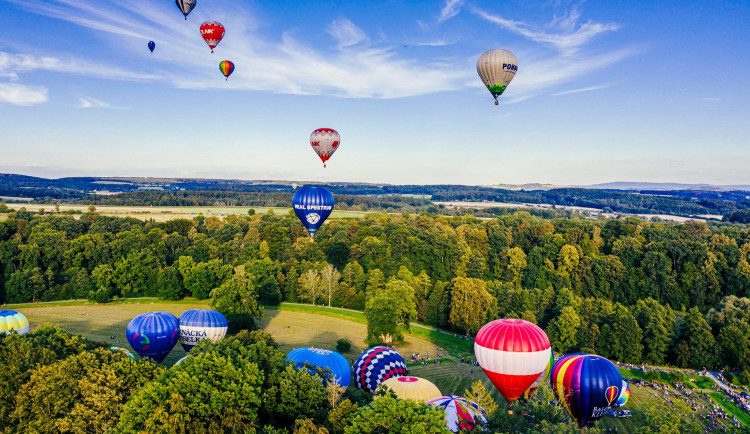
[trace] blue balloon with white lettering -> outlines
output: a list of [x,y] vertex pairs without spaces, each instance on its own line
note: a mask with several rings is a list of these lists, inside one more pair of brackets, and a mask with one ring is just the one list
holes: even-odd
[[334,380],[339,386],[348,387],[351,380],[351,368],[345,357],[338,353],[328,350],[316,348],[300,348],[292,351],[287,355],[288,360],[293,363],[296,367],[302,367],[305,363],[314,366],[325,369],[329,369]]
[[215,342],[223,338],[226,334],[228,327],[227,319],[220,313],[216,311],[208,309],[192,309],[184,312],[179,316],[180,339],[181,344],[187,353],[203,339],[209,339]]
[[177,317],[170,313],[166,312],[149,312],[137,316],[131,320],[126,329],[126,333],[127,339],[131,347],[143,358],[148,358],[158,363],[163,361],[175,345],[179,337],[179,323]]
[[312,186],[305,186],[296,191],[292,199],[293,207],[295,213],[305,227],[312,238],[334,209],[334,199],[332,194],[326,189],[322,187]]

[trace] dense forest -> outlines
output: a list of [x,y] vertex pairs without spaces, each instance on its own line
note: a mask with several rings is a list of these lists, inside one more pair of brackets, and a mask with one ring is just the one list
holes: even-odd
[[750,228],[690,222],[681,225],[642,221],[635,218],[594,220],[570,219],[541,220],[523,212],[487,220],[466,216],[368,214],[365,218],[331,220],[311,242],[295,216],[270,214],[174,220],[162,223],[101,216],[95,212],[76,216],[38,216],[20,210],[0,224],[0,302],[20,302],[83,298],[104,302],[120,297],[158,296],[169,300],[190,296],[206,300],[214,289],[231,285],[238,273],[248,274],[261,304],[274,305],[283,300],[314,302],[363,310],[373,298],[388,295],[393,288],[412,291],[414,320],[473,335],[484,322],[495,317],[520,317],[537,323],[547,331],[556,352],[589,351],[624,362],[738,369],[734,381],[749,384],[750,370]]

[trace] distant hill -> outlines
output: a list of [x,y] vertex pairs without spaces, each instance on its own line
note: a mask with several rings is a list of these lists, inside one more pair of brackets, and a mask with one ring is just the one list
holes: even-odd
[[750,185],[722,185],[700,184],[668,183],[636,182],[611,182],[591,185],[581,185],[580,188],[595,189],[620,190],[627,191],[639,191],[644,190],[657,191],[661,190],[668,191],[693,190],[706,191],[729,191],[733,190],[750,191]]

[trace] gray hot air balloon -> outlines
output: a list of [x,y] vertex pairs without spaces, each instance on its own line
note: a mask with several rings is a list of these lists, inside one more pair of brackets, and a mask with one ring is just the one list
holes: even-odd
[[183,14],[186,20],[188,15],[194,8],[196,4],[196,0],[175,0],[175,2],[177,6]]
[[509,51],[502,49],[497,49],[484,52],[477,61],[477,71],[481,79],[495,99],[495,105],[499,105],[497,99],[505,90],[515,76],[518,68],[518,62],[516,56]]

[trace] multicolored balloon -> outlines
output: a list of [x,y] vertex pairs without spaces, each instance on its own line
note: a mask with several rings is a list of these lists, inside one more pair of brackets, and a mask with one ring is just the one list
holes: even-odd
[[400,399],[409,399],[421,403],[425,403],[431,400],[442,396],[442,394],[436,386],[431,382],[422,378],[406,376],[388,378],[379,385],[380,390],[386,388],[395,393],[396,397]]
[[402,356],[392,348],[384,346],[378,346],[365,350],[359,357],[354,366],[354,380],[358,388],[370,391],[373,394],[379,385],[384,381],[394,377],[399,377],[408,375],[406,363]]
[[444,411],[446,420],[446,427],[453,432],[457,432],[460,430],[472,430],[476,426],[477,422],[486,422],[486,411],[476,403],[467,400],[460,396],[451,395],[434,398],[426,403]]
[[620,407],[624,406],[627,402],[629,398],[631,391],[628,383],[624,379],[621,386],[621,391],[619,396],[613,407]]
[[148,47],[151,53],[153,53],[156,45],[155,45],[154,41],[149,41],[148,43]]
[[345,357],[338,353],[328,350],[316,348],[299,348],[290,352],[287,356],[288,360],[298,367],[303,366],[304,363],[324,369],[329,369],[334,380],[339,386],[348,387],[351,380],[351,368]]
[[126,329],[126,333],[127,339],[131,347],[143,358],[149,358],[158,363],[162,362],[172,349],[178,340],[180,331],[178,318],[172,314],[167,312],[149,312],[137,316],[131,320]]
[[307,230],[312,240],[317,231],[322,225],[334,209],[334,199],[332,194],[326,189],[322,187],[310,186],[305,186],[296,191],[292,200],[293,208],[295,213]]
[[320,128],[313,131],[310,137],[310,143],[313,149],[318,155],[324,164],[324,169],[326,166],[326,162],[338,148],[340,144],[340,135],[336,130],[328,128]]
[[622,386],[622,378],[620,372],[614,364],[605,358],[596,355],[584,354],[571,354],[563,357],[555,363],[552,369],[551,382],[554,395],[580,427],[592,426],[594,422],[602,417],[617,400]]
[[530,387],[530,388],[525,391],[522,397],[527,400],[534,396],[539,387],[546,381],[547,381],[550,375],[551,369],[555,362],[554,359],[554,353],[550,350],[550,358],[547,366],[544,371]]
[[200,27],[200,32],[204,40],[210,48],[212,53],[214,48],[220,43],[224,36],[225,32],[225,28],[221,23],[213,21],[207,21],[202,23]]
[[19,334],[24,334],[29,332],[29,323],[25,315],[13,310],[0,310],[0,334],[9,334],[13,331]]
[[[535,382],[544,371],[550,359],[552,351],[548,337],[542,329],[530,322],[519,319],[506,319],[493,320],[481,328],[476,337],[474,350],[477,361],[494,385],[510,406],[517,399]],[[508,412],[512,414],[510,407]]]
[[128,350],[124,348],[120,347],[112,346],[114,347],[110,347],[110,350],[114,352],[119,352],[132,359],[135,360],[135,356]]
[[186,20],[188,15],[194,8],[196,4],[196,0],[175,0],[175,2],[177,6],[183,14]]
[[228,60],[224,60],[220,62],[219,68],[222,74],[225,76],[226,80],[228,80],[228,78],[233,72],[235,68],[234,63]]
[[502,49],[488,50],[480,56],[477,62],[477,71],[480,78],[493,96],[495,100],[495,105],[499,105],[497,99],[505,90],[515,76],[518,69],[518,62],[516,56],[509,51]]
[[215,342],[221,339],[225,336],[228,329],[228,321],[222,314],[216,311],[208,309],[191,309],[182,313],[179,318],[180,342],[187,353],[203,339],[209,339]]

